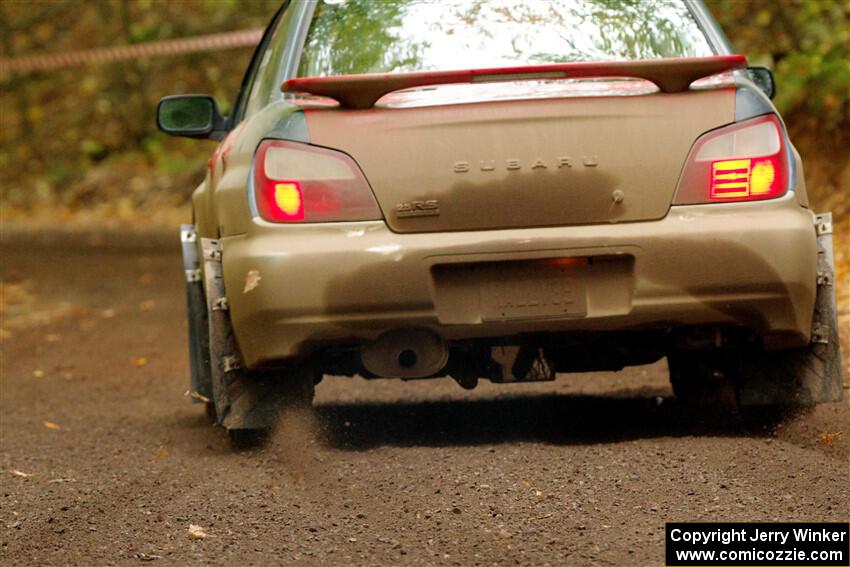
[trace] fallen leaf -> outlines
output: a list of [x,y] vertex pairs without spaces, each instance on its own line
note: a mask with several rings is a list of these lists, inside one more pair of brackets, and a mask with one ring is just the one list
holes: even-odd
[[89,309],[84,307],[75,307],[72,309],[72,313],[75,317],[80,318],[84,318],[88,316],[89,314]]
[[247,293],[256,288],[259,284],[261,277],[258,270],[249,270],[245,277],[245,283],[243,293]]
[[208,403],[212,401],[211,399],[195,391],[189,390],[184,391],[184,396],[190,397],[196,399],[205,403]]
[[31,283],[27,282],[19,283],[4,281],[2,286],[0,286],[0,312],[4,311],[11,305],[19,305],[27,303],[31,303],[34,297],[29,288]]
[[32,474],[21,471],[16,469],[13,469],[10,471],[12,475],[18,476],[23,478],[27,478],[32,476]]
[[42,422],[43,426],[49,429],[54,430],[62,430],[61,426],[53,422],[46,420]]
[[208,535],[203,527],[199,525],[194,524],[190,524],[188,530],[188,535],[189,539],[196,540],[205,539]]
[[135,367],[141,367],[145,366],[148,362],[148,360],[144,357],[137,357],[135,358],[131,358],[129,361],[130,365],[134,366]]
[[154,299],[148,299],[143,301],[139,305],[139,310],[144,312],[153,310],[156,304]]
[[818,443],[825,446],[829,446],[842,437],[843,432],[839,431],[840,432],[825,432],[821,434],[818,440]]

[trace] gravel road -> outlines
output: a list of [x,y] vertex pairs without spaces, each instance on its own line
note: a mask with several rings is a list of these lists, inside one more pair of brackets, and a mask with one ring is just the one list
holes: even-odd
[[[0,565],[190,565],[663,565],[664,522],[682,520],[847,520],[850,485],[848,403],[825,405],[776,429],[747,427],[736,418],[684,407],[671,397],[664,363],[617,373],[562,375],[555,383],[507,386],[483,385],[466,393],[448,379],[408,383],[327,377],[318,387],[315,413],[285,416],[282,431],[264,449],[234,452],[224,432],[208,424],[201,407],[183,396],[188,380],[181,266],[177,252],[126,252],[90,247],[75,251],[7,246],[0,250],[3,285],[0,402]],[[189,537],[189,525],[200,526],[196,540]]]

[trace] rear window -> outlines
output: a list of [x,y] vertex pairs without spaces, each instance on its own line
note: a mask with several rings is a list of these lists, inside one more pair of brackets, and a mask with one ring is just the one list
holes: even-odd
[[305,76],[480,68],[581,61],[649,59],[662,57],[705,56],[713,54],[708,42],[683,0],[323,0],[317,5],[300,62],[298,76]]

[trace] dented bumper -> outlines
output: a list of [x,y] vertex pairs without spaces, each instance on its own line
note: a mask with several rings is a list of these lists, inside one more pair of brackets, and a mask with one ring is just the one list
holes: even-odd
[[[544,228],[411,234],[393,233],[383,221],[308,225],[275,225],[256,220],[246,234],[221,239],[225,284],[234,330],[247,365],[309,353],[315,346],[329,341],[371,341],[387,330],[428,328],[447,340],[514,335],[518,333],[577,331],[617,331],[641,328],[674,328],[711,324],[742,325],[764,336],[767,346],[782,348],[807,344],[810,338],[817,277],[817,248],[813,214],[790,196],[769,202],[672,207],[664,219],[648,222]],[[559,314],[551,310],[514,310],[504,317],[492,316],[492,305],[484,304],[481,275],[465,277],[463,267],[548,258],[590,258],[589,262],[569,274],[575,283],[570,306]]]

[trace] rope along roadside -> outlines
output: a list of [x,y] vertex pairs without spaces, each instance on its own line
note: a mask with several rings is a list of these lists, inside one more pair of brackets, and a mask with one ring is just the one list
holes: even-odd
[[170,55],[253,46],[259,43],[263,33],[263,29],[252,29],[231,32],[177,39],[159,41],[130,45],[70,51],[58,53],[7,58],[0,58],[0,75],[11,73],[27,73],[52,70],[91,64],[116,62],[146,57]]

